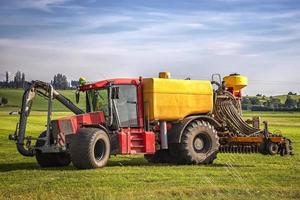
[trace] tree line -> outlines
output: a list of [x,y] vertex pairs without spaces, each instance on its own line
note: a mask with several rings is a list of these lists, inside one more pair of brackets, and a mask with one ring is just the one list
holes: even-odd
[[[18,71],[11,77],[8,71],[6,71],[5,76],[5,80],[1,81],[0,82],[0,88],[24,88],[26,83],[26,78],[25,73]],[[60,73],[59,73],[55,75],[54,76],[52,81],[51,79],[51,83],[55,89],[61,90],[77,88],[75,87],[79,86],[79,81],[71,80],[73,81],[68,82],[67,76]]]
[[23,88],[25,84],[26,79],[25,77],[25,73],[21,73],[20,71],[16,72],[14,76],[13,75],[13,79],[10,79],[9,72],[6,71],[5,75],[5,79],[4,81],[0,81],[0,87],[3,88]]
[[262,111],[300,111],[300,98],[297,100],[293,98],[292,97],[298,94],[290,92],[289,92],[285,101],[283,103],[279,98],[273,97],[267,97],[263,95],[259,94],[253,97],[251,97],[247,96],[242,98],[242,108],[243,110]]

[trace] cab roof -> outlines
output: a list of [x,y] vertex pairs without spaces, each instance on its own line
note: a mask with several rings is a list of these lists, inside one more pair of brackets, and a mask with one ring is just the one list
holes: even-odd
[[109,83],[117,85],[138,85],[140,83],[141,79],[135,78],[119,78],[115,79],[109,79],[103,80],[96,82],[88,83],[80,86],[79,89],[81,91],[86,91],[92,89],[101,88],[109,84]]

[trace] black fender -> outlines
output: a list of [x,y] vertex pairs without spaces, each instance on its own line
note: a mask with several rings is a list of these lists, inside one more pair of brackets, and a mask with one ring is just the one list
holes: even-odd
[[181,143],[181,140],[183,132],[188,124],[195,120],[200,120],[208,122],[216,129],[218,129],[222,127],[222,125],[213,118],[211,116],[203,115],[193,115],[195,116],[191,116],[187,117],[180,121],[176,122],[172,124],[172,128],[168,131],[168,137],[169,143]]

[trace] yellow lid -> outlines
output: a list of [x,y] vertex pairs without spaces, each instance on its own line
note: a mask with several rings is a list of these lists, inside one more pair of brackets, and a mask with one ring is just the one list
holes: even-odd
[[228,88],[233,88],[233,90],[240,90],[245,87],[247,86],[248,82],[248,81],[247,77],[237,74],[230,74],[230,75],[223,78],[225,83],[225,86]]
[[171,77],[171,76],[170,72],[159,72],[159,78],[161,78],[170,79]]

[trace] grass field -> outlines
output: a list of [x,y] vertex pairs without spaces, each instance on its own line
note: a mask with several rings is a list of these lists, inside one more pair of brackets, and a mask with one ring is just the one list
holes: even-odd
[[[0,89],[0,97],[6,97],[8,100],[8,104],[4,107],[0,107],[1,110],[10,110],[10,111],[14,110],[18,110],[21,105],[22,101],[22,97],[24,90],[22,89]],[[41,111],[46,111],[47,109],[47,100],[39,96],[37,96],[34,101],[33,105],[32,110]],[[59,92],[69,99],[73,102],[75,102],[75,90],[63,90]],[[55,100],[54,102],[53,100],[53,110],[56,111],[64,112],[65,111],[69,111],[68,109]],[[78,105],[80,108],[84,108],[85,104],[85,96],[86,95],[82,94]]]
[[[18,116],[8,116],[9,111],[19,109],[23,90],[0,89],[0,96],[6,96],[9,100],[9,104],[5,107],[0,108],[0,199],[111,199],[216,199],[242,199],[300,199],[300,156],[297,150],[300,150],[300,113],[290,113],[282,112],[278,113],[270,112],[256,113],[247,111],[244,116],[249,117],[259,114],[263,120],[269,120],[271,130],[280,130],[288,137],[293,140],[296,154],[290,157],[270,156],[264,156],[257,154],[246,155],[242,154],[219,154],[217,159],[213,165],[209,166],[182,165],[180,166],[163,164],[155,165],[147,163],[142,156],[123,156],[111,157],[108,166],[102,169],[80,171],[71,166],[64,168],[51,168],[41,169],[36,163],[35,158],[22,157],[17,151],[13,142],[7,140],[8,133],[12,133],[18,120]],[[28,125],[28,132],[32,135],[36,136],[44,129],[45,121],[46,100],[37,96]],[[65,108],[57,102],[54,103],[55,117],[70,115]],[[74,91],[61,91],[65,96],[74,101]],[[82,95],[80,107],[84,107],[84,95]]]
[[[263,119],[269,120],[271,130],[280,129],[287,136],[294,141],[295,155],[286,157],[274,156],[265,156],[257,154],[219,154],[217,159],[213,165],[207,166],[185,165],[180,166],[164,164],[153,165],[146,162],[142,156],[123,156],[111,157],[107,167],[93,170],[76,170],[72,165],[65,168],[50,168],[42,169],[38,167],[34,158],[23,157],[18,153],[13,142],[7,140],[8,133],[12,133],[19,116],[9,116],[7,111],[0,111],[0,199],[125,199],[233,199],[300,199],[300,124],[300,113],[245,113],[247,117],[260,114]],[[28,128],[31,135],[38,135],[45,127],[45,112],[35,112],[31,115]],[[68,115],[70,113],[56,112],[55,117]]]

